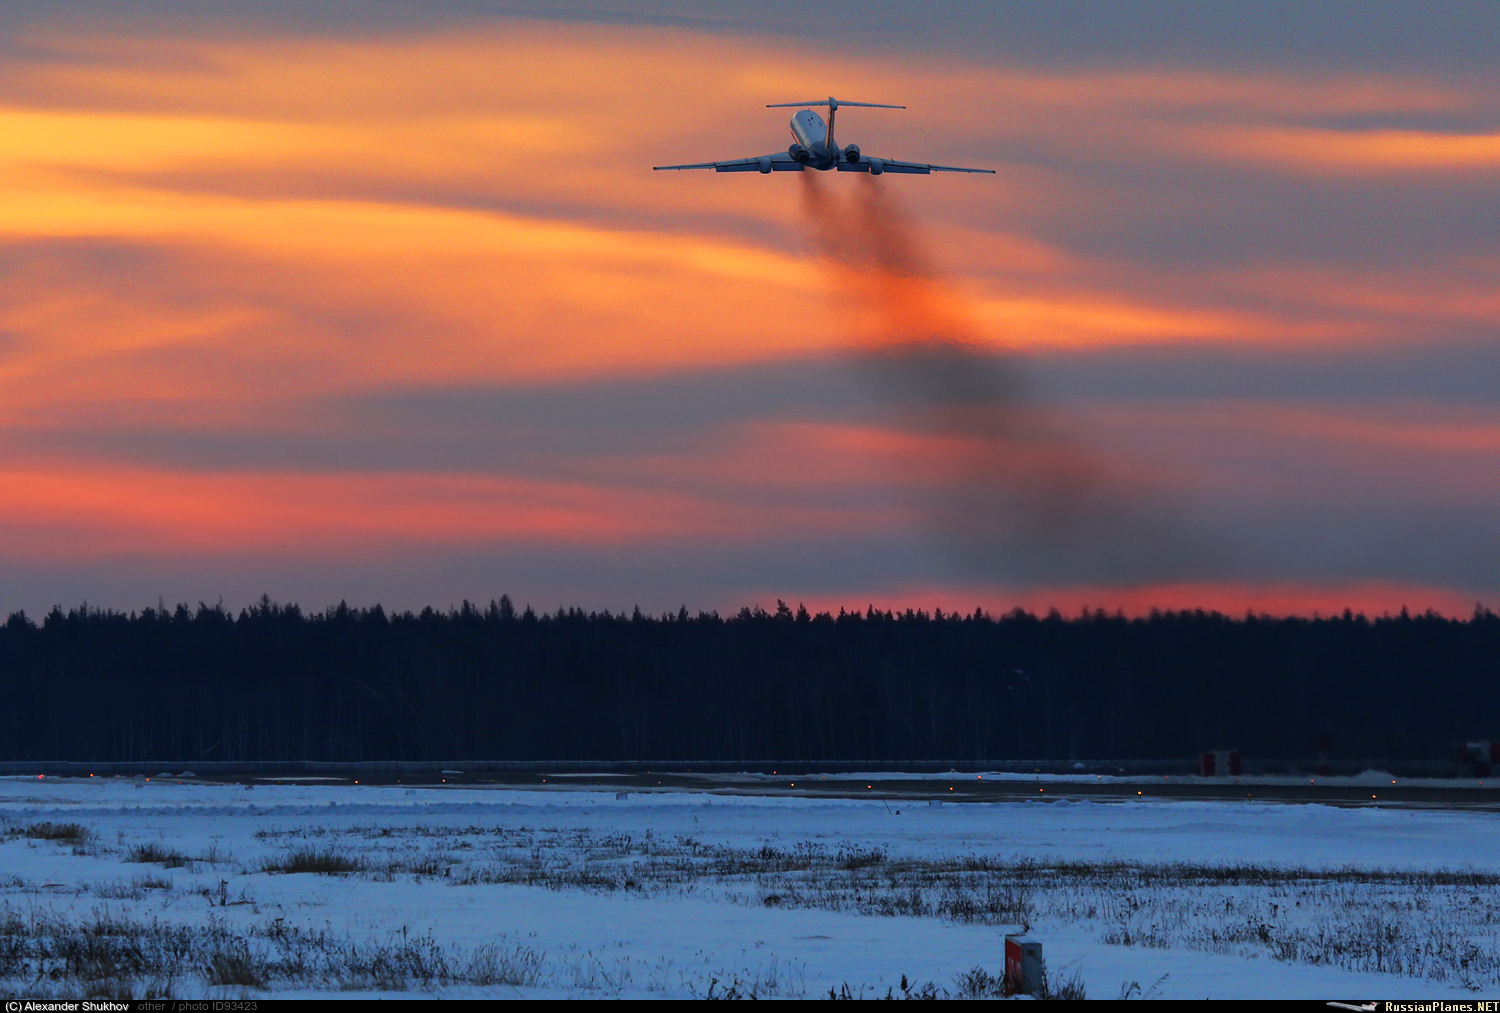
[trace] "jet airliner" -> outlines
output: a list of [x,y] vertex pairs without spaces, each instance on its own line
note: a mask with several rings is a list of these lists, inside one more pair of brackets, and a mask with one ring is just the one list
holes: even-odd
[[[845,106],[896,109],[906,106],[846,101],[830,97],[826,100],[771,104],[767,108],[802,107],[791,118],[790,125],[794,143],[784,152],[732,160],[653,167],[657,170],[712,169],[718,172],[758,171],[766,175],[774,171],[835,170],[843,172],[926,174],[937,172],[994,173],[992,169],[965,168],[912,162],[865,155],[856,143],[840,148],[835,140],[834,127],[837,109]],[[826,123],[811,107],[826,106],[830,112]]]

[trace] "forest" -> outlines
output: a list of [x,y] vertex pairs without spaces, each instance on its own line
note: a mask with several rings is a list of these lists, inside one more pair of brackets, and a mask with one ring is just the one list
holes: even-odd
[[236,614],[220,606],[146,608],[136,612],[55,608],[39,621],[13,612],[0,631],[0,760],[150,761],[429,760],[977,761],[1180,758],[1205,749],[1236,748],[1249,756],[1310,762],[1322,739],[1339,756],[1401,760],[1449,758],[1457,741],[1500,737],[1500,616],[1484,609],[1463,620],[1434,614],[1316,618],[1231,617],[1209,612],[1155,612],[1139,619],[1097,611],[1072,616],[876,610],[813,614],[780,602],[774,612],[748,607],[733,615],[517,610],[509,599],[416,613],[340,605],[315,614],[264,598]]

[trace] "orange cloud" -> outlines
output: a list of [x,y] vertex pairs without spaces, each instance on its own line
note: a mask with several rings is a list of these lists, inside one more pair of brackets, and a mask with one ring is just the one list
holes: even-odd
[[[1162,403],[1096,402],[1084,411],[1093,428],[1109,427],[1136,431],[1143,442],[1160,443],[1175,429],[1190,428],[1197,434],[1252,434],[1258,446],[1283,448],[1282,454],[1295,454],[1316,446],[1331,458],[1347,464],[1368,464],[1368,457],[1401,453],[1463,457],[1487,457],[1500,454],[1500,412],[1488,405],[1442,405],[1418,401],[1363,403],[1320,403],[1298,400],[1227,398],[1183,399]],[[1471,476],[1466,468],[1454,471],[1454,489],[1469,486],[1469,476],[1490,485],[1490,476]]]
[[0,471],[0,526],[8,532],[4,556],[14,562],[43,563],[147,554],[218,553],[236,557],[289,556],[335,560],[403,546],[532,545],[585,548],[709,538],[721,543],[762,540],[784,532],[871,533],[891,526],[891,513],[786,501],[775,506],[682,492],[588,482],[547,481],[467,473],[420,472],[323,474],[276,472],[189,472],[107,466],[65,468],[11,465]]
[[1339,174],[1492,170],[1500,166],[1500,134],[1435,133],[1410,130],[1338,130],[1303,128],[1249,128],[1226,131],[1204,131],[1198,135],[1197,146],[1223,156],[1281,164],[1307,171]]

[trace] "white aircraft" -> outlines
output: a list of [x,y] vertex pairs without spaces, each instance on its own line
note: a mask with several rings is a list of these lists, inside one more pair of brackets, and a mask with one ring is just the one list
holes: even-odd
[[794,143],[784,152],[734,160],[654,167],[655,170],[712,169],[718,172],[758,171],[765,174],[775,171],[802,171],[809,168],[824,171],[831,169],[848,172],[927,174],[934,172],[992,173],[996,170],[955,167],[911,162],[864,155],[855,143],[840,149],[834,137],[834,125],[837,109],[843,106],[900,109],[906,106],[844,101],[830,97],[823,101],[768,104],[767,108],[828,106],[830,113],[827,123],[810,108],[803,108],[792,116],[790,123]]

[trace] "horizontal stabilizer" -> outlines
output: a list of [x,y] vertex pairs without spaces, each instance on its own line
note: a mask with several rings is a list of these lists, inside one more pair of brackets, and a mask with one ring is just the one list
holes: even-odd
[[844,106],[898,109],[905,109],[905,105],[895,105],[838,100],[832,97],[822,100],[815,100],[803,102],[796,102],[768,104],[766,108],[826,106],[833,110]]

